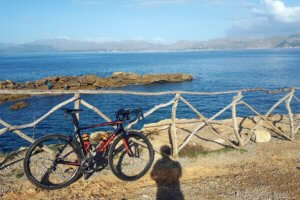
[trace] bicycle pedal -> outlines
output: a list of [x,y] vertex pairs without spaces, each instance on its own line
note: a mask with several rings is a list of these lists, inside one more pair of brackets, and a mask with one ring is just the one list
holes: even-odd
[[84,172],[83,175],[84,180],[86,180],[94,173],[90,172]]

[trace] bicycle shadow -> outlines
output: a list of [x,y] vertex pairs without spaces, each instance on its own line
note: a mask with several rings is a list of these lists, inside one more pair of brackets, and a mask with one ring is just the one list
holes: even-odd
[[90,167],[91,169],[90,171],[84,174],[86,176],[83,178],[88,179],[96,172],[99,172],[105,169],[108,165],[108,152],[106,151],[104,152],[97,152],[97,153],[93,159],[93,160]]
[[27,150],[21,150],[14,152],[6,155],[2,160],[0,163],[0,171],[12,166],[19,163],[20,161],[21,163],[24,159],[24,155],[21,155]]
[[162,158],[158,160],[155,164],[151,173],[151,178],[156,182],[157,186],[157,190],[156,199],[159,200],[165,200],[170,199],[179,200],[183,200],[184,198],[180,188],[180,182],[179,180],[182,174],[182,169],[180,163],[177,161],[172,160],[170,157],[171,153],[171,149],[169,146],[165,145],[163,146],[162,146],[160,150],[162,155]]

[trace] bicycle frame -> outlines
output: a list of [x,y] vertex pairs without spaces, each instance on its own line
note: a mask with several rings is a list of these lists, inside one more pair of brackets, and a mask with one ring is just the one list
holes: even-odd
[[128,147],[127,141],[125,135],[126,137],[126,131],[125,131],[123,126],[123,122],[119,120],[115,121],[102,123],[90,125],[89,126],[81,127],[79,126],[79,122],[76,116],[77,115],[73,113],[71,114],[73,123],[75,126],[75,130],[74,132],[75,134],[79,139],[83,154],[86,156],[88,153],[85,148],[84,143],[82,138],[81,133],[82,130],[91,129],[99,127],[112,126],[117,126],[114,132],[109,136],[108,140],[104,141],[100,141],[97,145],[95,149],[96,153],[103,152],[109,144],[113,141],[116,136],[122,133],[124,134],[124,138],[123,141],[126,149],[129,154],[130,150]]

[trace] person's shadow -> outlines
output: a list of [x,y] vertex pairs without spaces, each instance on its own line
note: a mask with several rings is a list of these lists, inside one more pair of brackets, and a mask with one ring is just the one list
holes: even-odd
[[185,199],[180,189],[180,184],[179,179],[182,175],[182,171],[180,163],[171,159],[170,157],[171,153],[171,149],[169,146],[165,145],[163,146],[162,146],[160,150],[162,155],[162,158],[158,160],[155,164],[151,173],[151,178],[156,182],[157,186],[157,200],[167,200],[171,199],[181,200]]

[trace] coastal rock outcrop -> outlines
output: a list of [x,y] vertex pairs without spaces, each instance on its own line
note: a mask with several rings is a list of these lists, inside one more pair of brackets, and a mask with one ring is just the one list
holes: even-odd
[[17,103],[10,106],[10,110],[17,110],[28,106],[28,103],[23,101],[19,102],[17,102]]
[[30,95],[22,94],[0,94],[0,103],[8,101],[14,101],[30,97]]
[[[0,90],[21,89],[55,90],[67,90],[90,89],[96,89],[114,87],[122,87],[130,85],[140,85],[158,83],[189,81],[193,79],[191,75],[178,73],[176,74],[149,74],[141,75],[132,73],[124,72],[115,72],[109,77],[100,77],[94,74],[85,75],[81,76],[59,76],[49,77],[34,81],[23,83],[16,83],[10,80],[0,81]],[[0,102],[13,101],[28,97],[31,95],[8,95],[0,94]]]

